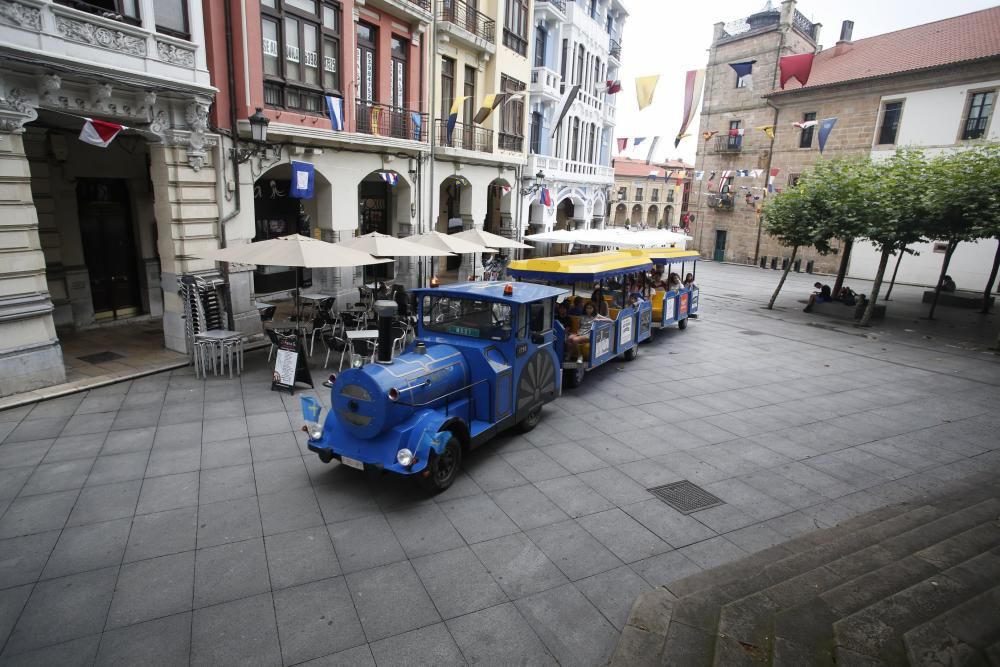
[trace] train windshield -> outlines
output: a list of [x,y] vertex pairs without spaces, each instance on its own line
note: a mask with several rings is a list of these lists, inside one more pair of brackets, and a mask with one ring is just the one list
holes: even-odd
[[506,340],[510,337],[512,329],[512,311],[509,304],[451,296],[424,296],[422,307],[423,327],[425,331],[490,340]]

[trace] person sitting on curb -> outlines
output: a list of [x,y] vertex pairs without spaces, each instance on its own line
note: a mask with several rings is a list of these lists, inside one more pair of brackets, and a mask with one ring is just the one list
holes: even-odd
[[950,275],[945,275],[942,280],[941,285],[941,292],[955,292],[957,288],[956,282],[952,279]]
[[817,282],[813,285],[818,291],[812,293],[806,306],[803,310],[808,313],[812,311],[815,304],[828,302],[832,301],[831,290],[830,286]]

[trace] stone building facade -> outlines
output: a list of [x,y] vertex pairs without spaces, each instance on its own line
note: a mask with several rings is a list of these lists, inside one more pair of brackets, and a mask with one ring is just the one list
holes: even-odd
[[683,227],[683,217],[686,212],[685,192],[690,187],[693,169],[690,165],[679,161],[649,164],[645,161],[620,157],[613,160],[615,178],[610,209],[610,225],[618,227],[629,226],[634,229],[642,227],[651,228],[677,229]]
[[[190,257],[203,247],[219,245],[221,145],[209,124],[208,110],[214,97],[205,54],[201,0],[141,0],[129,3],[1,0],[0,15],[0,247],[0,396],[61,382],[66,378],[59,336],[93,326],[143,318],[162,319],[164,346],[185,351],[183,306],[177,292],[177,277],[194,269]],[[127,126],[106,149],[78,140],[85,118],[95,118]]]
[[[760,224],[758,206],[746,201],[746,193],[762,194],[767,184],[767,175],[771,162],[772,141],[759,127],[776,125],[776,112],[762,96],[777,86],[779,57],[815,51],[821,25],[810,23],[796,8],[796,0],[784,0],[778,8],[770,8],[739,20],[715,25],[707,66],[695,166],[696,172],[704,172],[702,180],[694,179],[690,207],[695,216],[692,232],[695,247],[705,256],[718,260],[745,263],[754,262]],[[741,82],[730,64],[753,61],[752,86]],[[758,177],[732,176],[723,184],[724,171],[759,171]],[[701,137],[706,131],[716,133],[707,141]]]

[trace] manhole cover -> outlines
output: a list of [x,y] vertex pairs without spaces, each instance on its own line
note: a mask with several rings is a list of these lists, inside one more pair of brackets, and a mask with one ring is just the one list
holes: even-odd
[[745,330],[737,332],[744,335],[752,336],[755,336],[764,335],[764,333],[759,331],[749,330]]
[[652,494],[683,514],[688,514],[724,504],[722,500],[687,480],[680,481],[648,489]]
[[78,359],[91,364],[99,364],[124,358],[125,356],[111,351],[102,351],[104,352],[95,353],[78,357]]

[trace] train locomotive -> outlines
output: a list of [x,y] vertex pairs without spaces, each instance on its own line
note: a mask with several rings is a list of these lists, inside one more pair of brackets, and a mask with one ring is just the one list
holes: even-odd
[[376,469],[416,478],[431,492],[443,491],[455,481],[465,453],[514,425],[528,431],[538,423],[543,405],[561,393],[564,332],[554,317],[556,298],[566,293],[565,289],[529,283],[475,282],[415,290],[418,304],[417,334],[405,353],[392,357],[391,325],[396,306],[395,302],[376,302],[379,319],[379,341],[376,363],[346,369],[335,377],[331,391],[331,408],[322,424],[307,424],[308,446],[324,462],[336,461],[358,469]]

